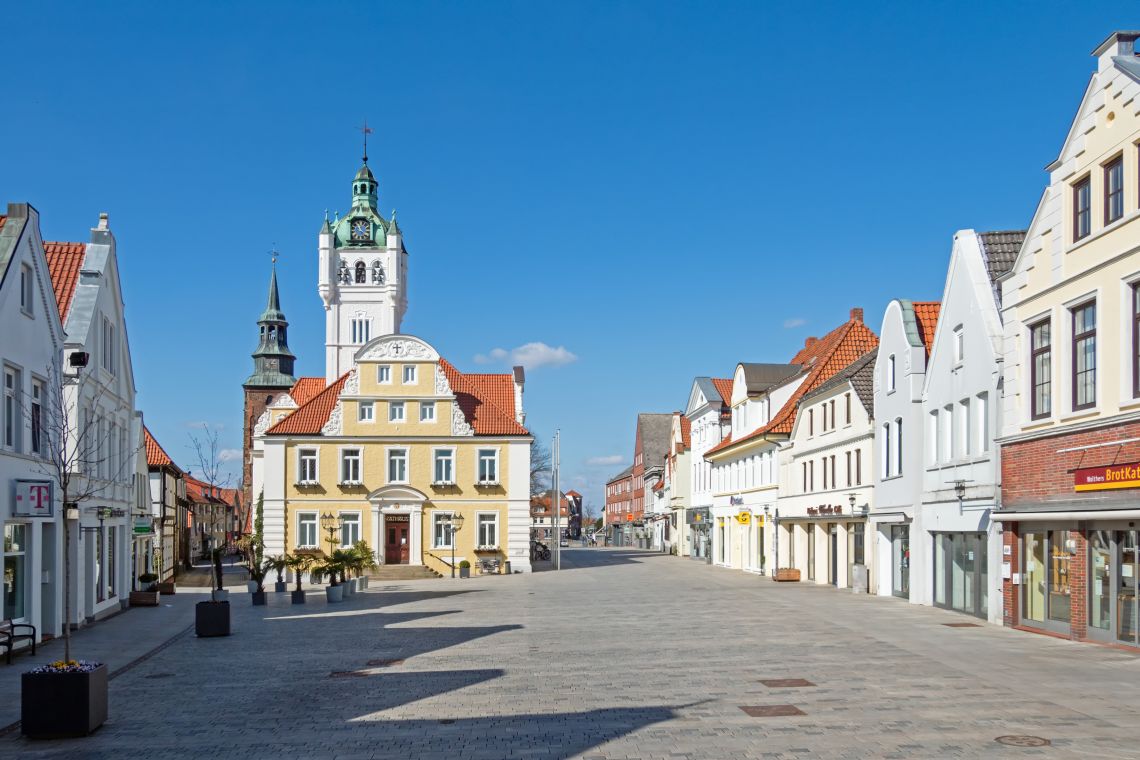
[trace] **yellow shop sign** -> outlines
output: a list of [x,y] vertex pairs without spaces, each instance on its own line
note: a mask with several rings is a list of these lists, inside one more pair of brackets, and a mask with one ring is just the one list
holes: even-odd
[[736,519],[739,524],[746,525],[751,522],[751,513],[747,511],[741,511],[736,515]]

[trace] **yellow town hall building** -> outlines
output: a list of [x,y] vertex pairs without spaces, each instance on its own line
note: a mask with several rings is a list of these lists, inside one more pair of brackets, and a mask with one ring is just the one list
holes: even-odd
[[450,574],[453,562],[469,561],[474,572],[529,572],[529,493],[531,436],[524,426],[522,367],[505,374],[461,373],[426,341],[398,332],[406,302],[407,255],[394,215],[387,221],[376,212],[376,183],[366,163],[353,181],[354,207],[334,223],[325,222],[319,234],[321,272],[319,290],[326,310],[326,378],[292,377],[292,361],[273,273],[268,305],[259,322],[261,338],[255,357],[255,373],[245,382],[249,479],[253,501],[263,494],[265,548],[268,554],[328,549],[330,535],[340,547],[367,540],[382,564],[421,565],[440,574]]

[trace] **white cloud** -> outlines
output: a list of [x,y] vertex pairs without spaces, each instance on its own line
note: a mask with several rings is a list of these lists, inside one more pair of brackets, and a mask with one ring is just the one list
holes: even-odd
[[798,318],[791,318],[784,321],[783,326],[786,329],[793,329],[802,326],[806,324],[806,319],[797,317]]
[[239,449],[221,449],[218,454],[218,458],[219,462],[225,462],[239,460],[242,458],[243,452]]
[[614,455],[598,456],[592,457],[586,460],[586,464],[592,466],[610,466],[623,463],[625,459],[622,455],[618,455]]
[[545,366],[560,366],[574,362],[578,357],[563,346],[553,347],[541,342],[530,342],[510,350],[499,348],[494,348],[486,354],[479,354],[474,357],[474,361],[479,364],[484,364],[508,362],[513,365],[520,365],[529,370]]

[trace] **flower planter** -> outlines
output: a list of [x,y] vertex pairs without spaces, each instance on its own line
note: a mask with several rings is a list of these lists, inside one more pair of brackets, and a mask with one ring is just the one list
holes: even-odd
[[129,595],[129,605],[132,607],[143,607],[147,606],[156,607],[159,605],[159,591],[131,591]]
[[305,604],[305,590],[295,590],[291,592],[291,600],[292,604]]
[[36,739],[85,736],[93,732],[106,721],[108,714],[108,672],[105,663],[88,672],[24,672],[21,677],[21,730],[24,735]]
[[350,579],[339,584],[339,588],[341,588],[343,597],[346,598],[353,596],[355,593],[355,583]]
[[223,602],[228,601],[229,595],[229,591],[224,589],[215,589],[211,591],[211,597],[214,602]]
[[286,581],[280,581],[274,583],[274,593],[283,593],[288,590]]
[[469,567],[461,567],[458,569],[460,578],[470,578],[471,568]]
[[254,591],[251,595],[252,606],[265,606],[267,603],[267,592],[263,591]]
[[369,576],[362,576],[358,579],[363,589],[369,589]]
[[774,578],[778,582],[796,582],[800,581],[800,570],[796,568],[784,568],[780,569],[777,569]]
[[197,637],[217,637],[230,635],[230,606],[228,601],[220,602],[198,602],[195,607],[196,611],[195,628]]
[[343,601],[343,587],[339,585],[335,586],[330,586],[326,587],[326,598],[329,603],[334,603]]
[[176,585],[174,581],[169,581],[171,582],[158,583],[157,586],[161,595],[174,595],[176,592]]

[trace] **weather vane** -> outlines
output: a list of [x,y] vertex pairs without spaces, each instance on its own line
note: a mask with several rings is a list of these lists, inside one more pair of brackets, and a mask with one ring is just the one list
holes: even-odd
[[271,257],[271,262],[275,265],[276,262],[280,254],[276,248],[276,244],[273,243],[271,251],[269,252]]
[[363,157],[363,161],[366,165],[368,159],[367,152],[367,136],[374,131],[368,127],[366,118],[363,125],[360,129],[362,133],[364,146]]

